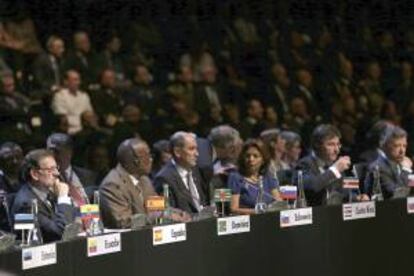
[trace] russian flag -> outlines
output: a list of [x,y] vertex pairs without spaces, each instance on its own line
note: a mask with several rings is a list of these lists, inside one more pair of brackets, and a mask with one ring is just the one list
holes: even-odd
[[282,199],[287,200],[296,200],[297,198],[297,187],[292,185],[288,185],[286,186],[280,186],[280,191]]

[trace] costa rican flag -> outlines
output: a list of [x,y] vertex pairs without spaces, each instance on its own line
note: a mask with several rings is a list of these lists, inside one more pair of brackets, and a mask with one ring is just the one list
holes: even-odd
[[280,187],[280,191],[282,199],[287,200],[296,200],[297,198],[297,187],[292,185],[288,185],[286,186],[282,186]]
[[343,188],[346,189],[359,189],[359,179],[355,177],[345,177],[343,180]]

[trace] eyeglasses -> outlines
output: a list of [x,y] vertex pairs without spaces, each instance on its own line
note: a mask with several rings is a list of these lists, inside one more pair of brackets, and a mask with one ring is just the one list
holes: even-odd
[[37,168],[37,170],[41,171],[45,171],[45,172],[50,174],[55,172],[59,172],[59,167],[57,166],[51,166],[53,167],[45,168]]

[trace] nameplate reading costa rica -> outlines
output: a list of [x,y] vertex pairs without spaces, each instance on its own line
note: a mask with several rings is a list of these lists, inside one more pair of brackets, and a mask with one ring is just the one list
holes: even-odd
[[159,245],[178,242],[187,240],[186,239],[186,225],[185,223],[181,223],[179,224],[175,224],[163,226],[154,227],[153,230],[153,244],[154,246]]
[[121,250],[121,237],[120,233],[112,233],[114,234],[101,235],[103,236],[89,237],[87,240],[87,256],[90,257],[107,254],[113,253],[122,251]]
[[312,224],[313,222],[313,215],[312,208],[299,208],[301,209],[285,210],[281,211],[280,214],[280,226],[281,228],[297,226],[304,225]]
[[217,219],[217,232],[219,236],[222,235],[227,235],[241,233],[250,232],[250,216],[246,215],[242,215],[244,216],[239,216],[220,218]]
[[44,266],[58,263],[57,262],[57,258],[56,243],[50,244],[22,249],[22,269],[24,270]]
[[375,202],[373,201],[369,201],[367,202],[351,203],[347,204],[343,204],[343,219],[344,221],[351,220],[368,218],[372,218],[376,216],[376,209]]

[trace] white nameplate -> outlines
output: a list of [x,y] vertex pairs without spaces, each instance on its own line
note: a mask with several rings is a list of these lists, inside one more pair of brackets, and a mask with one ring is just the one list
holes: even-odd
[[178,242],[187,240],[186,239],[186,225],[185,223],[181,223],[179,224],[175,224],[163,226],[154,227],[153,230],[153,246],[158,245]]
[[22,251],[22,269],[24,270],[53,264],[57,263],[56,243],[39,246],[28,248],[24,248]]
[[29,230],[34,229],[34,223],[15,223],[14,228],[14,230]]
[[410,214],[414,213],[414,197],[407,197],[407,212]]
[[250,216],[246,215],[242,215],[244,216],[238,216],[222,218],[218,218],[217,221],[217,232],[219,236],[222,235],[226,235],[235,234],[239,233],[250,232]]
[[87,240],[87,256],[90,257],[107,254],[113,253],[122,251],[121,250],[121,238],[120,233],[112,233],[114,234],[101,235],[103,236],[89,237]]
[[311,224],[313,223],[313,215],[312,208],[299,208],[301,209],[285,210],[280,212],[280,227],[282,228],[296,226]]
[[367,202],[351,203],[347,204],[343,204],[343,221],[350,220],[369,218],[372,218],[376,216],[376,209],[375,202],[373,201],[369,201]]

